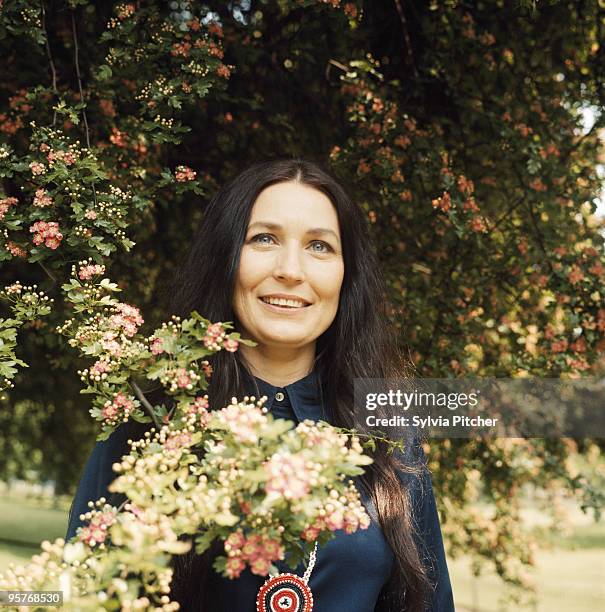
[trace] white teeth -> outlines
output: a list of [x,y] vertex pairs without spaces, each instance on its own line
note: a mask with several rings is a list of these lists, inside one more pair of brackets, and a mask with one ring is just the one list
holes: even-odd
[[267,303],[274,305],[280,306],[284,306],[296,308],[300,308],[306,305],[304,302],[297,300],[281,298],[263,297],[262,300]]

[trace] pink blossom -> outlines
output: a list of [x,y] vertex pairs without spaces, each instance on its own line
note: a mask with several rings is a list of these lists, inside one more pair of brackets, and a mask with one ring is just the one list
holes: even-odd
[[192,45],[188,42],[183,42],[181,43],[177,43],[173,44],[171,51],[171,55],[175,57],[181,56],[184,57],[189,57]]
[[204,344],[208,348],[215,349],[219,349],[219,342],[224,335],[224,329],[221,323],[214,323],[209,326],[203,339]]
[[536,191],[542,192],[547,191],[548,188],[546,184],[538,177],[537,177],[529,183],[530,188]]
[[107,99],[99,99],[99,106],[103,114],[109,117],[115,117],[116,113],[114,105],[112,101]]
[[405,120],[404,121],[404,125],[406,129],[410,132],[414,132],[416,131],[417,123],[415,119],[407,119]]
[[133,320],[136,325],[142,325],[144,322],[143,318],[141,317],[139,309],[135,307],[125,303],[119,303],[116,308],[123,316]]
[[315,541],[317,538],[319,534],[319,529],[315,527],[310,526],[306,526],[301,535],[302,538],[307,541]]
[[367,174],[371,171],[371,167],[367,162],[365,159],[361,159],[358,165],[358,172],[362,174]]
[[111,403],[109,403],[103,407],[101,411],[102,417],[106,420],[114,420],[117,416],[119,411],[118,407]]
[[520,132],[523,137],[527,137],[528,136],[533,132],[532,128],[523,123],[519,123],[514,125],[514,129]]
[[154,355],[158,355],[163,353],[164,352],[163,343],[163,339],[161,338],[154,338],[151,343],[150,348],[151,353]]
[[201,365],[202,371],[204,375],[206,378],[210,378],[212,374],[213,370],[212,366],[210,365],[208,361],[204,360]]
[[228,555],[238,554],[242,553],[240,549],[244,546],[245,542],[245,538],[240,530],[237,531],[230,534],[225,541],[224,548]]
[[95,362],[91,368],[90,373],[94,376],[109,372],[111,369],[109,363],[105,360],[102,359]]
[[252,573],[258,575],[263,576],[268,574],[271,565],[271,561],[264,558],[260,557],[253,560],[250,564],[250,568]]
[[259,534],[253,534],[245,538],[240,529],[227,537],[224,547],[228,557],[227,561],[228,573],[231,577],[237,577],[244,567],[246,562],[250,564],[251,572],[257,575],[267,575],[273,561],[284,558],[284,550],[279,541]]
[[234,352],[237,351],[239,344],[237,340],[233,339],[226,339],[223,344],[223,346],[226,350],[230,352]]
[[208,335],[205,335],[202,339],[203,342],[206,347],[210,349],[218,349],[219,347],[218,343],[216,338]]
[[484,218],[480,217],[473,217],[470,221],[470,226],[473,231],[478,232],[482,232],[484,233],[488,231]]
[[229,67],[223,64],[219,65],[216,71],[217,75],[223,78],[229,78],[231,74],[231,71]]
[[358,14],[358,10],[355,4],[351,2],[349,2],[344,5],[343,9],[345,14],[349,17],[353,19],[355,19],[356,18]]
[[127,4],[123,4],[118,6],[118,19],[123,20],[135,13],[136,7],[132,2]]
[[450,210],[452,204],[450,195],[448,192],[444,192],[442,196],[433,200],[432,201],[432,207],[441,209],[444,213]]
[[164,443],[163,445],[166,450],[172,451],[177,450],[182,447],[191,444],[192,438],[191,433],[187,432],[180,432],[180,433],[171,435]]
[[117,316],[112,317],[113,323],[116,327],[121,327],[123,332],[127,337],[131,337],[135,335],[137,331],[137,326],[131,321],[123,317]]
[[244,409],[236,404],[231,404],[219,411],[221,420],[227,425],[234,436],[242,443],[247,443],[256,444],[258,440],[258,435],[256,431],[257,424],[263,421],[265,417],[260,410],[251,409],[247,407]]
[[211,337],[218,338],[223,332],[223,327],[221,323],[212,323],[208,328],[206,334]]
[[97,264],[91,265],[82,266],[78,273],[78,277],[82,280],[89,280],[95,275],[99,275],[105,273],[105,266]]
[[566,360],[569,366],[574,369],[581,371],[590,369],[591,367],[587,362],[581,359],[573,359],[567,356]]
[[268,475],[266,486],[267,493],[277,493],[288,499],[299,499],[307,495],[310,490],[310,485],[308,473],[305,463],[305,459],[299,455],[277,453],[264,465]]
[[104,542],[106,538],[108,528],[116,522],[115,512],[112,510],[94,513],[89,525],[81,528],[78,536],[81,541],[91,547]]
[[223,29],[222,27],[219,23],[215,22],[210,22],[207,27],[209,33],[215,35],[219,38],[223,38]]
[[49,248],[53,249],[57,249],[63,237],[59,230],[59,224],[55,222],[36,221],[30,228],[30,232],[34,234],[33,241],[35,245],[39,245],[43,243]]
[[5,288],[6,293],[10,295],[13,294],[21,294],[23,288],[20,282],[18,281]]
[[127,137],[127,133],[120,131],[115,126],[112,130],[112,134],[109,137],[110,142],[116,146],[120,148],[126,148],[128,144]]
[[132,408],[133,404],[132,400],[130,399],[125,395],[121,392],[119,392],[115,395],[115,399],[114,401],[119,405],[129,410]]
[[75,163],[76,159],[74,155],[71,151],[55,151],[51,149],[47,154],[47,158],[49,162],[49,165],[53,166],[55,161],[61,161],[67,165],[72,165]]
[[202,396],[204,397],[197,397],[195,400],[193,405],[194,405],[198,413],[203,410],[207,410],[209,406],[208,397],[206,396]]
[[210,419],[210,415],[208,410],[209,405],[207,395],[202,397],[197,397],[194,401],[189,407],[189,414],[198,415],[199,417],[199,425],[204,428],[208,423]]
[[35,195],[33,202],[33,205],[41,208],[49,206],[53,204],[52,198],[45,190],[41,188],[36,190]]
[[53,238],[48,238],[45,242],[45,246],[53,250],[55,250],[59,247],[61,239],[62,238],[56,237],[51,237]]
[[135,407],[133,399],[127,396],[123,392],[114,393],[114,399],[106,401],[101,411],[102,417],[112,425],[119,417],[128,417],[133,411]]
[[119,358],[122,352],[122,348],[120,344],[116,339],[116,335],[115,331],[109,331],[104,333],[101,339],[101,345],[104,350],[108,351],[111,355]]
[[187,166],[180,165],[176,167],[175,174],[175,178],[177,182],[185,182],[194,180],[196,177],[196,172]]
[[15,257],[19,257],[24,258],[27,256],[27,251],[12,241],[7,241],[6,246],[7,250]]
[[97,214],[94,210],[87,210],[84,216],[85,216],[86,219],[91,220],[96,220],[98,215]]
[[575,285],[579,282],[584,279],[584,275],[581,269],[577,265],[573,265],[568,275],[568,279],[570,283]]
[[36,176],[42,174],[46,171],[46,168],[44,164],[37,162],[33,162],[29,164],[29,167],[32,173],[32,175]]
[[328,528],[333,531],[339,530],[343,528],[344,524],[344,515],[343,510],[339,509],[329,514],[325,517],[325,521]]
[[16,205],[18,202],[17,198],[12,197],[8,197],[0,200],[0,220],[2,220],[10,207]]
[[245,567],[245,562],[241,558],[235,557],[227,559],[225,571],[227,578],[234,579],[238,578]]
[[265,539],[263,543],[263,549],[265,554],[269,557],[273,559],[278,559],[283,552],[282,548],[278,540],[274,539]]
[[477,213],[480,210],[475,200],[471,195],[463,204],[463,210],[469,212]]
[[187,372],[184,368],[177,368],[175,375],[177,386],[180,388],[186,388],[193,383]]
[[406,135],[400,135],[394,140],[394,144],[400,147],[405,149],[406,148],[411,144],[411,139]]
[[116,313],[109,318],[109,322],[112,329],[124,333],[127,337],[131,337],[136,334],[138,327],[144,323],[143,319],[138,308],[124,303],[118,303],[115,308]]
[[249,559],[257,558],[259,552],[258,548],[258,544],[260,539],[260,535],[253,534],[247,538],[245,543],[242,548],[242,554]]
[[564,352],[566,351],[568,347],[568,343],[567,339],[563,338],[562,340],[552,342],[551,345],[551,350],[553,353]]
[[[257,575],[266,575],[269,571],[271,563],[275,560],[284,559],[284,552],[282,547],[277,540],[253,534],[248,539],[242,550],[246,559],[250,564],[251,572]],[[252,550],[250,554],[245,554],[248,549]]]

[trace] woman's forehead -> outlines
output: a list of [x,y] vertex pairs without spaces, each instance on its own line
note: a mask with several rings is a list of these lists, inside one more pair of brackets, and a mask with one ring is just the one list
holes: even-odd
[[279,224],[302,223],[306,226],[324,227],[333,231],[338,230],[338,216],[335,208],[330,199],[323,193],[313,187],[297,182],[275,183],[261,192],[255,202],[250,216],[249,225],[254,223]]

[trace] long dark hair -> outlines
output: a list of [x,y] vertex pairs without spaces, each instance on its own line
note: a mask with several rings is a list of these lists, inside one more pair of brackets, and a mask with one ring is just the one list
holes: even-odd
[[[193,309],[212,321],[237,321],[233,309],[233,296],[241,251],[253,205],[261,192],[272,184],[295,181],[319,190],[330,199],[338,214],[344,262],[344,276],[337,314],[332,324],[317,341],[316,368],[325,380],[326,402],[334,426],[353,427],[353,379],[358,378],[393,378],[409,375],[405,363],[396,347],[386,314],[386,291],[361,208],[352,201],[338,182],[315,163],[298,159],[283,159],[255,164],[242,172],[220,190],[209,204],[189,255],[176,277],[172,292],[172,313],[186,318]],[[382,445],[377,445],[373,463],[362,478],[362,483],[374,501],[382,529],[395,557],[393,573],[382,595],[389,603],[390,610],[425,610],[429,586],[426,569],[422,563],[415,537],[411,505],[406,488],[396,472],[414,473],[414,466],[403,465]],[[207,553],[201,556],[192,554],[174,559],[173,598],[186,609],[207,610],[203,603],[203,585],[209,562]],[[209,394],[212,407],[227,405],[233,396],[245,396],[245,367],[239,355],[222,351],[214,355]]]

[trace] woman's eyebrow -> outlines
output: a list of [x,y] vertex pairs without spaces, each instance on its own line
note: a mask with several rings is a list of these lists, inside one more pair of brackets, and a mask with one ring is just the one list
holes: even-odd
[[256,227],[257,226],[272,230],[277,230],[275,231],[282,229],[282,226],[278,224],[272,222],[266,221],[259,221],[257,222],[252,223],[248,226],[248,230],[250,230]]
[[337,234],[331,229],[327,228],[323,228],[317,227],[319,228],[312,228],[308,229],[306,233],[309,235],[320,235],[331,234],[339,243],[339,239]]
[[[268,221],[257,221],[248,225],[248,230],[254,229],[256,227],[260,227],[271,230],[276,231],[282,230],[284,228],[279,224]],[[337,233],[331,229],[327,228],[315,227],[317,228],[309,228],[306,232],[306,234],[315,236],[320,235],[331,234],[338,242],[339,240]]]

